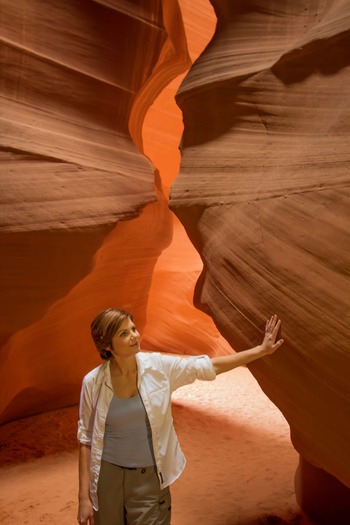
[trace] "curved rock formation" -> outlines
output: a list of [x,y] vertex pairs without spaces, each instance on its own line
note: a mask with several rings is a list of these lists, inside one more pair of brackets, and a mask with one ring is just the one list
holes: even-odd
[[[90,342],[89,323],[95,312],[114,303],[134,311],[146,348],[179,352],[228,352],[228,346],[202,312],[195,313],[191,307],[192,287],[205,263],[195,292],[196,305],[212,316],[220,331],[235,349],[258,343],[256,333],[273,310],[283,318],[283,335],[287,342],[282,352],[250,367],[256,378],[290,423],[293,443],[302,456],[296,479],[297,501],[320,522],[334,525],[334,506],[339,509],[337,525],[349,511],[349,367],[349,195],[349,45],[350,13],[347,0],[297,0],[281,2],[270,0],[212,1],[219,20],[215,35],[199,60],[195,60],[210,37],[215,22],[207,0],[188,1],[178,0],[148,0],[136,3],[131,0],[63,0],[55,5],[32,0],[22,3],[0,0],[1,32],[1,125],[0,282],[2,293],[1,326],[1,422],[76,403],[83,374],[100,362]],[[189,54],[195,63],[176,96],[184,115],[181,172],[171,190],[171,204],[201,256],[192,252],[177,220],[174,225],[164,196],[177,172],[178,155],[173,150],[181,127],[178,113],[170,105],[178,84],[165,85],[190,66]],[[153,103],[164,88],[161,103]],[[162,173],[156,172],[144,152]]]
[[179,159],[178,145],[182,130],[181,114],[174,100],[180,77],[164,89],[171,79],[189,67],[190,59],[195,60],[213,33],[215,21],[212,8],[206,0],[179,6],[176,0],[148,0],[144,2],[67,0],[53,6],[34,0],[21,4],[0,0],[2,21],[2,82],[0,92],[3,111],[1,115],[1,199],[0,208],[1,225],[0,280],[2,293],[1,330],[2,344],[0,422],[77,403],[83,374],[101,362],[90,340],[89,323],[98,311],[110,305],[119,305],[131,310],[143,335],[143,348],[194,353],[228,351],[228,345],[218,333],[210,318],[192,306],[193,287],[201,269],[201,261],[176,220],[173,244],[157,262],[161,253],[173,240],[173,219],[164,196],[178,171]]
[[[204,268],[196,290],[196,305],[211,315],[219,329],[235,349],[242,349],[257,342],[256,333],[270,313],[277,312],[284,321],[283,335],[287,342],[283,350],[272,358],[253,364],[250,368],[266,393],[281,410],[290,424],[293,443],[305,462],[315,469],[301,469],[299,473],[299,501],[303,503],[301,495],[313,482],[313,502],[308,497],[308,508],[319,519],[334,524],[321,504],[322,486],[332,487],[337,495],[340,483],[350,488],[349,417],[350,385],[348,380],[350,368],[349,275],[349,200],[350,34],[350,7],[347,1],[292,1],[280,3],[270,0],[228,2],[215,0],[214,5],[218,18],[217,32],[204,53],[191,69],[178,92],[177,99],[184,115],[181,172],[171,190],[171,207],[183,223],[191,240],[203,258]],[[313,475],[319,469],[328,473],[326,486],[322,476]],[[347,488],[346,512],[349,519],[349,492]]]
[[[189,61],[182,21],[177,1],[148,0],[144,2],[64,0],[58,4],[43,5],[39,0],[19,3],[2,0],[1,65],[2,76],[1,91],[2,110],[1,119],[1,240],[0,281],[2,293],[1,327],[2,357],[1,375],[5,393],[1,396],[1,421],[77,402],[82,376],[90,363],[96,364],[99,360],[88,342],[89,320],[99,310],[114,303],[131,308],[143,329],[148,296],[154,266],[161,251],[171,241],[172,225],[158,174],[155,181],[153,166],[140,151],[142,122],[145,112],[167,82],[189,67]],[[88,358],[85,343],[92,352]]]

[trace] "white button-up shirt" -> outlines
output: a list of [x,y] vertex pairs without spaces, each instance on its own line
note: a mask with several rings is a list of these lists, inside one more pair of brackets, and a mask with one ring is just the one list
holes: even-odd
[[[148,416],[152,432],[152,441],[157,470],[161,488],[168,486],[178,478],[185,467],[186,461],[178,441],[174,427],[171,408],[171,395],[177,388],[192,383],[197,379],[204,380],[213,380],[217,377],[209,356],[201,356],[187,357],[171,356],[158,353],[149,353],[139,352],[136,356],[138,372],[138,388]],[[78,431],[78,439],[81,443],[91,447],[90,464],[90,496],[94,509],[98,511],[97,487],[104,441],[105,423],[110,403],[114,394],[111,380],[110,367],[111,362],[107,361],[90,372],[84,378],[81,392]]]

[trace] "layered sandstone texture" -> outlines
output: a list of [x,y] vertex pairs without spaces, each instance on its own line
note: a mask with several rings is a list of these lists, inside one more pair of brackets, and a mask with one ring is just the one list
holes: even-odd
[[0,207],[1,233],[0,266],[1,306],[0,421],[4,422],[35,413],[77,403],[83,374],[101,362],[89,336],[89,323],[97,312],[110,305],[121,306],[133,312],[144,342],[143,348],[182,353],[208,353],[229,352],[229,347],[209,317],[193,307],[193,287],[202,267],[200,258],[167,205],[168,188],[178,172],[182,118],[174,98],[183,75],[211,38],[216,21],[212,6],[205,0],[179,6],[177,1],[147,0],[140,2],[117,0],[66,0],[56,3],[33,0],[22,2],[0,1],[1,38]]
[[[275,311],[283,318],[284,347],[277,355],[249,367],[266,393],[281,410],[290,424],[293,443],[301,456],[296,482],[298,501],[322,523],[339,525],[348,509],[350,479],[349,378],[349,152],[350,8],[347,0],[260,0],[212,1],[215,12],[207,0],[76,0],[15,2],[0,0],[1,41],[0,190],[1,247],[0,252],[1,320],[0,404],[1,422],[77,403],[82,376],[100,361],[90,341],[89,324],[96,312],[110,305],[122,306],[134,312],[146,349],[188,353],[222,353],[230,351],[222,335],[238,350],[258,343],[267,316]],[[181,144],[181,171],[171,189],[171,207],[186,228],[188,238],[167,207],[167,193],[178,170],[182,115],[173,102],[176,91],[185,124]],[[197,280],[195,304],[213,318],[221,336],[206,314],[191,307],[193,288]],[[180,89],[178,82],[194,62]]]
[[[250,368],[267,394],[281,410],[290,424],[292,441],[302,457],[296,483],[299,500],[304,506],[314,506],[306,494],[318,495],[318,505],[328,493],[328,503],[339,510],[339,521],[324,521],[343,525],[350,520],[349,494],[350,480],[350,354],[349,350],[350,330],[350,236],[350,139],[350,4],[346,1],[317,1],[293,0],[286,2],[248,0],[231,2],[213,1],[218,19],[215,35],[180,87],[176,98],[184,114],[181,171],[172,188],[170,206],[183,223],[191,240],[203,258],[204,268],[197,286],[195,299],[198,307],[208,312],[233,347],[239,350],[251,345],[268,314],[276,312],[284,321],[282,336],[287,340],[283,349],[272,357],[253,364]],[[342,501],[334,503],[331,486]]]

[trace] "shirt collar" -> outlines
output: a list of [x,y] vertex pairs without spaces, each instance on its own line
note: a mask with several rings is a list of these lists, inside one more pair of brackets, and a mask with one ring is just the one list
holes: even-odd
[[100,369],[95,383],[100,384],[105,383],[106,385],[112,389],[113,389],[112,383],[111,381],[110,364],[110,360],[106,361],[100,365]]
[[153,368],[153,364],[149,353],[141,352],[139,352],[136,356],[138,371],[139,378],[143,375],[146,370],[149,369]]
[[[150,358],[150,354],[144,352],[140,352],[136,354],[136,359],[139,379],[141,378],[146,370],[153,367],[152,361]],[[101,365],[97,381],[99,383],[105,382],[104,383],[113,390],[111,378],[110,365],[110,360],[107,360]]]

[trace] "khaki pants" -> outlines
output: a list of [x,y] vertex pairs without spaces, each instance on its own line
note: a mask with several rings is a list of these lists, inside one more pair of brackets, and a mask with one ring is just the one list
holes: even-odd
[[98,493],[99,510],[94,513],[95,525],[170,525],[171,513],[171,499],[169,487],[161,490],[155,467],[151,467],[131,469],[121,467],[102,460],[98,484]]

